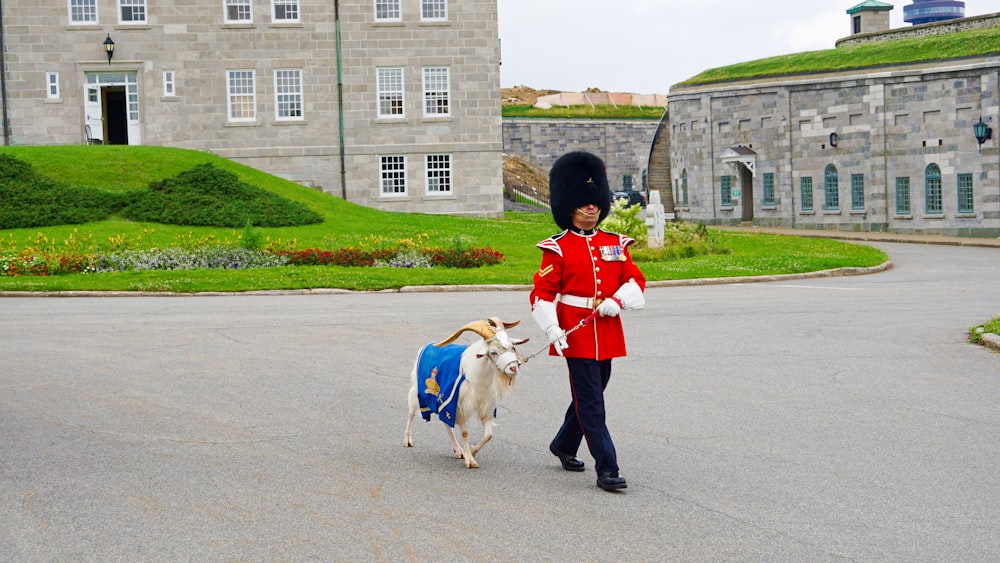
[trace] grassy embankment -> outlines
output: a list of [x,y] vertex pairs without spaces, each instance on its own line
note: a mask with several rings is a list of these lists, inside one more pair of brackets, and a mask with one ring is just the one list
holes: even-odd
[[[486,247],[503,253],[504,264],[476,268],[414,268],[311,266],[290,266],[243,270],[138,271],[50,276],[0,276],[0,290],[29,291],[110,290],[183,292],[321,288],[377,290],[414,285],[501,284],[529,284],[541,256],[534,244],[556,231],[548,213],[507,213],[501,220],[433,215],[393,213],[363,207],[203,152],[143,146],[63,146],[55,147],[4,147],[0,150],[32,164],[38,172],[66,184],[120,193],[145,189],[150,184],[207,162],[236,174],[243,181],[300,203],[322,215],[322,222],[310,225],[259,229],[271,247],[332,249],[398,245],[402,241],[418,240],[429,248]],[[690,258],[644,262],[640,265],[650,280],[683,279],[808,272],[833,268],[874,266],[886,260],[885,254],[873,248],[833,240],[724,232],[707,230],[716,247],[730,250],[727,254],[696,255]],[[159,248],[202,241],[238,244],[241,229],[138,223],[112,217],[106,220],[76,225],[0,230],[0,253],[36,248],[57,252],[68,244],[96,253],[126,241],[129,248]]]

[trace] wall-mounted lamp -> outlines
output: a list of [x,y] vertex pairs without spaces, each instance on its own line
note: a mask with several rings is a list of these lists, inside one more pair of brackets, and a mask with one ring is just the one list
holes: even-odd
[[973,125],[973,132],[979,146],[979,152],[981,152],[981,147],[984,142],[992,138],[992,128],[988,127],[983,121],[981,117],[980,117],[979,121]]
[[106,52],[108,60],[108,64],[110,64],[112,59],[115,48],[115,44],[108,33],[108,37],[104,40],[103,45],[104,49]]

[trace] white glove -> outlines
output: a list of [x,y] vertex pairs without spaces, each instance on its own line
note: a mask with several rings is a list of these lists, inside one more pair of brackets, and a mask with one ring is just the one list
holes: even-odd
[[614,297],[618,299],[623,309],[630,310],[634,310],[643,308],[645,304],[645,299],[642,290],[634,279],[631,279],[624,284],[615,292]]
[[614,317],[619,315],[622,309],[622,308],[616,297],[614,297],[603,300],[597,309],[598,313],[603,317]]
[[563,352],[568,346],[566,339],[566,332],[557,325],[551,325],[546,331],[549,340],[555,351],[559,356],[563,356]]
[[551,344],[558,355],[562,356],[564,351],[568,346],[565,331],[559,327],[555,303],[541,300],[536,300],[532,311],[532,315],[537,324],[547,335]]

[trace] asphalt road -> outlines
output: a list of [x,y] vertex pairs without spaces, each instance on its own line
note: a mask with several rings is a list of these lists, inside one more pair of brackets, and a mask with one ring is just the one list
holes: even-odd
[[413,448],[402,447],[409,373],[416,349],[477,318],[525,319],[511,334],[532,339],[521,352],[534,352],[542,342],[523,291],[243,296],[0,298],[0,559],[7,561],[573,561],[996,561],[1000,552],[1000,355],[965,342],[967,329],[1000,312],[999,249],[877,243],[891,254],[893,269],[862,276],[648,289],[646,310],[625,313],[631,356],[617,361],[608,394],[610,426],[629,487],[622,495],[598,490],[590,457],[586,473],[565,473],[546,449],[569,399],[562,360],[540,355],[525,365],[515,393],[498,411],[497,437],[477,456],[481,469],[469,471],[453,457],[441,423],[416,423]]

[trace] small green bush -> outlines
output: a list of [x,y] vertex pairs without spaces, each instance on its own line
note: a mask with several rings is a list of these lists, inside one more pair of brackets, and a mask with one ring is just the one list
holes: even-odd
[[240,181],[236,175],[206,163],[183,172],[174,177],[150,184],[148,190],[134,193],[129,204],[122,212],[125,217],[133,221],[179,225],[224,227],[239,228],[251,224],[257,227],[279,227],[307,225],[322,222],[322,217],[302,204],[291,201],[268,191]]
[[640,205],[629,205],[626,200],[616,200],[612,205],[610,213],[601,224],[601,229],[628,236],[636,241],[638,247],[646,246],[648,234],[644,219],[638,215],[642,209]]
[[30,165],[9,155],[0,153],[0,229],[29,228],[73,224],[79,224],[107,219],[124,203],[118,195],[89,188],[67,185],[37,174]]
[[654,249],[642,248],[632,251],[633,259],[637,262],[658,262],[688,258],[692,258],[696,256],[731,253],[731,249],[722,242],[718,237],[714,237],[702,221],[695,225],[681,221],[673,221],[665,223],[663,247]]

